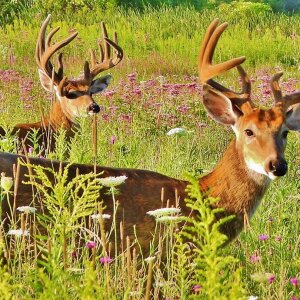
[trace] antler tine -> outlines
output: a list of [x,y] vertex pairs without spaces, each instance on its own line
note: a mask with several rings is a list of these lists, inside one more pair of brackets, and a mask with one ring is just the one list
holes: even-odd
[[216,20],[213,20],[207,29],[203,40],[200,47],[199,56],[199,74],[200,72],[201,74],[200,69],[203,63],[203,57],[208,43],[211,37],[211,36],[217,27],[218,23],[219,23],[219,19],[214,19]]
[[[51,46],[51,40],[54,35],[59,29],[59,27],[55,28],[51,30],[46,38],[46,28],[49,23],[51,15],[49,15],[43,23],[40,30],[37,42],[36,49],[36,60],[39,67],[41,69],[51,78],[52,78],[53,67],[50,61],[50,59],[53,55],[57,51],[68,44],[77,36],[77,32],[74,33],[60,42],[55,43]],[[62,56],[58,57],[59,63],[59,71],[54,73],[54,80],[57,85],[62,79],[63,77],[63,67]]]
[[218,26],[218,19],[215,19],[210,25],[205,35],[203,43],[200,49],[199,58],[199,71],[200,81],[204,83],[205,82],[222,72],[226,71],[234,67],[239,65],[245,61],[245,57],[241,57],[232,59],[226,62],[220,63],[216,65],[212,65],[212,60],[215,48],[219,39],[221,35],[227,27],[228,25],[226,22]]
[[277,104],[283,100],[283,97],[281,89],[279,85],[279,80],[283,74],[283,72],[277,72],[271,79],[271,86],[272,92],[274,96],[275,103]]
[[[106,43],[104,43],[104,59],[107,60],[110,58],[110,48],[108,44]],[[101,25],[103,35],[103,39],[108,38],[108,35],[106,27],[104,22],[102,20]]]
[[271,79],[271,88],[274,96],[275,104],[275,105],[279,106],[281,105],[283,110],[286,111],[291,106],[300,103],[300,92],[296,92],[289,95],[287,95],[283,96],[281,89],[279,85],[279,80],[283,74],[283,72],[277,72]]
[[119,46],[114,42],[108,38],[105,38],[105,40],[115,51],[116,55],[112,60],[113,65],[117,65],[123,58],[123,51],[121,47]]

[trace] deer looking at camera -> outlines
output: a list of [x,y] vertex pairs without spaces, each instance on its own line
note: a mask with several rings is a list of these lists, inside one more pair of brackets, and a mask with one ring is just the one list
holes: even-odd
[[[199,57],[199,74],[204,90],[203,103],[210,116],[219,123],[231,126],[236,136],[213,171],[199,179],[199,185],[202,191],[213,197],[219,197],[220,201],[216,205],[225,209],[226,214],[233,214],[237,217],[228,223],[223,229],[231,240],[243,229],[244,213],[251,217],[269,185],[271,180],[286,174],[287,170],[287,164],[284,155],[288,130],[300,131],[300,92],[285,96],[280,91],[278,80],[281,74],[276,74],[272,79],[271,85],[275,98],[275,105],[269,109],[262,109],[254,106],[250,98],[251,92],[250,81],[240,65],[245,59],[244,57],[234,59],[212,66],[212,59],[216,45],[227,24],[218,25],[218,20],[214,20],[208,28],[201,46]],[[185,204],[187,181],[171,178],[158,173],[145,170],[112,168],[97,166],[96,171],[101,173],[100,177],[117,176],[127,176],[126,181],[118,187],[120,193],[115,197],[119,204],[116,217],[118,222],[122,221],[124,228],[124,236],[128,235],[133,241],[135,237],[133,226],[135,225],[137,238],[145,254],[149,249],[149,242],[155,229],[155,222],[153,218],[147,215],[148,211],[157,209],[163,206],[161,199],[161,190],[164,189],[164,199],[169,201],[169,205],[175,207],[179,204],[183,215],[190,215],[191,211]],[[212,80],[211,78],[237,66],[241,77],[243,89],[241,93],[237,93]],[[28,172],[26,167],[21,166],[19,185],[17,189],[17,206],[29,205],[32,201],[31,192],[31,187],[20,184]],[[25,158],[14,154],[0,153],[0,159],[1,171],[12,177],[12,165],[17,163],[18,157]],[[74,164],[69,169],[69,177],[73,178],[78,174],[93,172],[95,166]],[[34,158],[30,158],[31,164],[52,167],[56,170],[60,169],[60,162]],[[103,200],[106,207],[104,213],[113,214],[113,205],[111,199],[104,191],[99,199]],[[3,218],[9,213],[9,206],[3,202],[2,206]],[[62,163],[61,167],[65,167],[67,163]],[[54,178],[50,179],[55,182]]]
[[[77,117],[95,114],[100,111],[100,106],[93,100],[93,95],[102,92],[108,85],[111,79],[111,75],[108,75],[95,79],[98,74],[116,66],[123,58],[123,50],[118,46],[116,32],[113,41],[108,38],[107,32],[104,22],[101,23],[103,35],[103,46],[100,40],[98,44],[100,55],[98,60],[94,51],[90,49],[91,55],[91,67],[87,61],[84,64],[84,74],[83,78],[70,80],[64,75],[64,71],[62,53],[58,54],[58,61],[59,67],[56,72],[51,60],[52,56],[58,51],[67,45],[77,36],[77,32],[75,32],[65,39],[57,43],[51,44],[52,38],[59,29],[59,27],[52,29],[46,36],[46,29],[50,20],[50,14],[43,23],[40,29],[37,41],[35,55],[36,61],[38,65],[38,70],[40,81],[45,90],[51,92],[55,92],[56,100],[53,104],[48,115],[42,116],[42,120],[35,123],[17,124],[14,128],[13,132],[18,134],[19,139],[26,139],[30,130],[34,128],[39,130],[43,133],[41,142],[46,150],[51,140],[52,133],[57,131],[62,127],[71,135],[71,128],[75,123]],[[4,134],[3,129],[1,129],[0,134]]]

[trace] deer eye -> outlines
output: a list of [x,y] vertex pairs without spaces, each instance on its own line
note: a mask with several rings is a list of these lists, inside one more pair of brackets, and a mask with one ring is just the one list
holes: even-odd
[[287,138],[289,131],[284,131],[282,135],[284,137],[282,138]]
[[66,95],[67,98],[70,99],[76,99],[78,96],[79,98],[79,96],[78,92],[68,92]]
[[254,136],[254,134],[252,130],[248,129],[247,130],[246,128],[245,133],[248,137]]

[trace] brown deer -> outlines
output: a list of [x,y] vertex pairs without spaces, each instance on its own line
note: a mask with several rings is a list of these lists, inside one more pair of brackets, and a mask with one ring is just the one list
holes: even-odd
[[[224,231],[231,240],[243,229],[244,214],[252,215],[269,185],[272,179],[285,175],[287,171],[287,164],[284,156],[284,152],[288,130],[300,130],[300,92],[285,96],[281,92],[278,84],[278,80],[281,74],[276,74],[272,80],[272,87],[275,98],[275,105],[269,109],[261,109],[254,106],[250,99],[250,82],[242,67],[238,68],[243,81],[243,93],[236,93],[215,82],[211,78],[244,62],[244,57],[235,59],[216,65],[212,65],[212,59],[215,47],[220,36],[227,26],[226,22],[218,27],[218,20],[214,20],[209,27],[203,41],[199,57],[199,71],[200,79],[204,85],[204,96],[203,103],[210,116],[219,123],[231,126],[236,136],[213,171],[199,179],[199,185],[202,191],[213,197],[220,197],[220,201],[216,205],[225,209],[226,213],[236,215],[235,219],[226,224]],[[162,187],[164,191],[164,199],[169,201],[169,205],[174,207],[179,203],[183,215],[190,215],[191,211],[185,204],[187,181],[171,178],[158,173],[146,170],[110,168],[98,166],[95,171],[102,172],[101,177],[116,176],[127,176],[126,182],[119,186],[119,193],[116,197],[120,204],[117,214],[118,222],[123,221],[125,234],[134,240],[133,225],[136,225],[136,233],[143,250],[147,252],[155,226],[155,220],[146,213],[162,207],[161,196]],[[17,191],[17,206],[28,205],[32,203],[31,187],[20,184],[28,172],[26,167],[21,166],[19,184]],[[0,153],[0,161],[1,171],[12,177],[12,165],[17,163],[17,159],[26,157],[5,153]],[[79,170],[80,174],[94,172],[94,166],[74,164],[69,168],[69,175],[72,179]],[[36,158],[30,158],[30,163],[54,168],[58,170],[60,166],[59,162]],[[113,213],[112,202],[105,192],[100,194],[106,206],[105,213]],[[2,202],[3,217],[10,213],[7,203]],[[63,167],[67,164],[62,162]]]
[[[46,29],[51,18],[50,14],[43,23],[40,29],[37,41],[35,55],[36,61],[38,65],[38,70],[40,81],[45,90],[51,92],[55,92],[57,100],[53,104],[48,115],[42,117],[41,121],[34,123],[17,124],[13,129],[13,133],[17,133],[20,140],[23,139],[27,141],[28,134],[32,128],[39,129],[42,136],[40,141],[46,150],[51,142],[52,133],[57,131],[61,128],[66,129],[67,133],[71,134],[71,128],[75,123],[77,117],[94,114],[100,112],[100,107],[94,100],[92,96],[103,91],[108,85],[111,79],[110,74],[96,79],[95,78],[98,74],[115,66],[123,59],[123,50],[118,46],[116,32],[113,41],[108,38],[107,32],[104,22],[101,23],[103,35],[103,46],[99,40],[98,44],[100,55],[98,61],[94,51],[90,49],[91,55],[91,68],[86,60],[84,66],[84,74],[83,78],[69,80],[68,78],[64,76],[62,53],[59,54],[58,59],[59,67],[57,72],[50,60],[55,53],[67,45],[77,36],[77,32],[75,32],[65,39],[57,43],[51,44],[51,40],[60,27],[52,29],[46,37]],[[0,135],[6,134],[2,128],[0,128]],[[110,54],[113,50],[114,55]]]

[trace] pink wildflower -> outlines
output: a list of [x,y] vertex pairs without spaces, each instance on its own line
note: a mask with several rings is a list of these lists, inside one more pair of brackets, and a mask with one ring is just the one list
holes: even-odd
[[101,264],[108,264],[112,262],[112,259],[108,256],[104,256],[106,257],[101,257],[99,260]]
[[268,281],[271,285],[275,280],[276,276],[272,274],[268,277]]
[[268,235],[264,234],[260,234],[259,238],[261,241],[265,241],[269,238]]
[[254,254],[253,253],[250,257],[250,262],[254,264],[259,262],[261,260],[261,256]]
[[295,277],[294,277],[290,279],[290,283],[295,287],[299,284],[299,280]]
[[199,285],[195,285],[193,288],[194,293],[199,293],[202,287],[202,286],[198,284]]
[[90,249],[92,249],[96,247],[96,242],[92,241],[88,241],[86,244],[86,247]]

